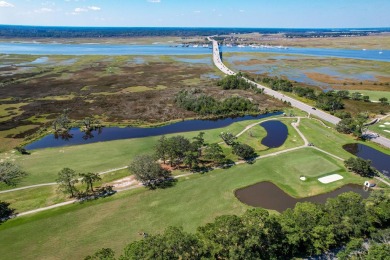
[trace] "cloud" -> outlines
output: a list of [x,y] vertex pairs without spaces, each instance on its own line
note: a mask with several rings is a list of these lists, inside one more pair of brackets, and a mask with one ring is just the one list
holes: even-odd
[[148,2],[153,3],[161,3],[161,0],[147,0]]
[[75,8],[73,13],[71,14],[78,13],[79,13],[91,11],[100,11],[101,9],[100,7],[96,6],[90,6],[86,7],[81,7]]
[[96,6],[89,6],[88,9],[94,11],[99,11],[102,9],[100,7]]
[[75,13],[88,12],[88,9],[84,8],[78,8],[80,7],[74,9],[74,11]]
[[46,13],[53,12],[53,9],[49,8],[41,8],[33,11],[36,13]]
[[14,7],[14,5],[5,1],[0,1],[0,7]]

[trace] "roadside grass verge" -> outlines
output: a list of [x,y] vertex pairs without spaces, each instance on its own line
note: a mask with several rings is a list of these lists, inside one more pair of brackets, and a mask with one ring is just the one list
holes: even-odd
[[[342,163],[314,149],[306,148],[298,151],[287,153],[273,157],[261,159],[252,164],[244,164],[225,170],[217,170],[204,174],[197,174],[180,179],[174,187],[166,189],[148,190],[144,188],[123,192],[110,197],[82,204],[76,204],[10,220],[0,226],[0,239],[2,243],[0,253],[4,259],[61,259],[65,258],[72,259],[81,258],[103,247],[112,247],[119,255],[121,249],[129,242],[142,238],[138,232],[155,233],[161,232],[168,226],[183,226],[185,231],[194,232],[198,226],[211,222],[217,216],[225,214],[241,214],[249,207],[239,202],[234,196],[234,190],[262,181],[271,181],[292,196],[297,197],[302,197],[331,191],[347,183],[363,184],[363,179],[345,171]],[[336,169],[345,179],[329,184],[322,184],[316,180],[317,176],[333,173]],[[307,181],[303,182],[298,179],[302,174],[311,178]]]

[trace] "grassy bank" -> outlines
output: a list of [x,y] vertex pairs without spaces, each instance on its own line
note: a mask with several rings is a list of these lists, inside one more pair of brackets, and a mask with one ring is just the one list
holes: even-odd
[[[13,159],[19,164],[31,174],[18,186],[24,186],[54,181],[58,172],[64,167],[68,167],[80,172],[100,172],[128,165],[131,160],[135,155],[153,152],[153,148],[156,142],[160,137],[157,136],[144,138],[120,140],[65,147],[43,149],[32,151],[31,155],[26,156],[22,156],[15,153],[6,153],[0,154],[0,159]],[[262,120],[248,120],[231,124],[227,127],[208,130],[204,131],[206,143],[212,143],[222,141],[219,136],[220,132],[227,131],[237,134],[243,130],[246,126]],[[191,138],[197,135],[200,131],[181,133],[185,137]],[[167,135],[167,136],[178,135],[178,134]],[[276,115],[274,118],[280,117]]]
[[[118,194],[110,198],[101,199],[90,203],[72,205],[11,220],[0,226],[0,240],[3,241],[0,253],[4,259],[31,259],[42,258],[47,259],[80,258],[103,247],[111,247],[116,250],[123,247],[126,243],[141,238],[137,233],[142,232],[153,233],[160,232],[169,225],[176,225],[183,226],[185,230],[193,232],[197,227],[213,220],[216,216],[224,214],[242,214],[248,207],[238,201],[234,196],[233,191],[239,188],[262,181],[271,181],[291,195],[297,197],[313,195],[329,191],[348,183],[362,183],[362,179],[344,171],[342,163],[313,149],[307,148],[301,150],[272,157],[261,159],[253,164],[247,164],[233,167],[226,170],[216,170],[203,175],[195,175],[182,179],[172,188],[150,191],[143,188]],[[316,178],[336,171],[344,176],[343,180],[330,184],[325,185],[318,182]],[[303,182],[298,179],[302,175],[309,176],[308,181]]]

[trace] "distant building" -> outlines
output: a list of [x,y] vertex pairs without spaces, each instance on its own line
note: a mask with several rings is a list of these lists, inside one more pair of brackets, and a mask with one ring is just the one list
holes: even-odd
[[364,182],[364,186],[369,188],[377,186],[376,185],[376,183],[374,181],[370,180],[368,181],[366,181]]

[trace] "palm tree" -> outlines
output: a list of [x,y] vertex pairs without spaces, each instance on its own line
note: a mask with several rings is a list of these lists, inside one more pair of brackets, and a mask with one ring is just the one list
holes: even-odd
[[87,185],[86,189],[87,193],[89,190],[93,192],[93,183],[97,181],[101,180],[101,178],[99,174],[97,173],[81,173],[80,172],[81,182],[86,184]]

